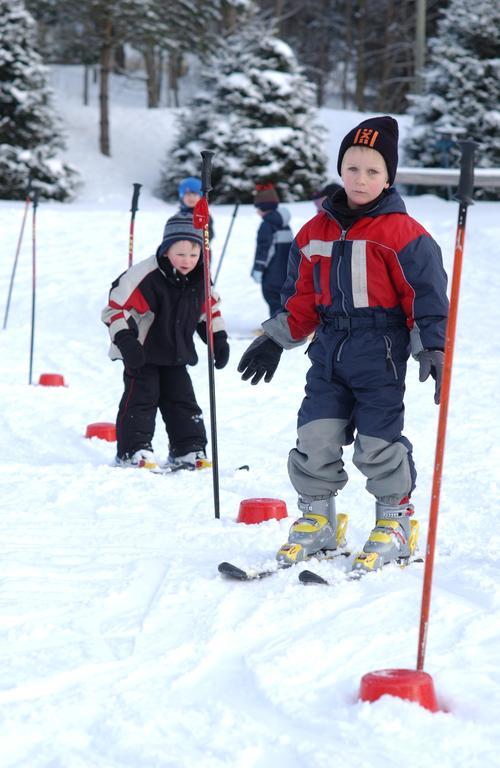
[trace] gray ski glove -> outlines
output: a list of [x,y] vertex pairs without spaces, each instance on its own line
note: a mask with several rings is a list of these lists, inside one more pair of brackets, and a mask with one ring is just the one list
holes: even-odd
[[435,381],[435,387],[434,402],[439,405],[440,401],[442,379],[444,359],[444,352],[438,349],[428,350],[424,349],[418,356],[419,368],[419,378],[420,382],[426,381],[430,374]]
[[238,372],[242,373],[242,379],[245,380],[252,378],[251,384],[256,385],[265,375],[264,382],[270,382],[275,372],[280,360],[283,348],[267,335],[263,335],[253,341],[243,355],[237,368]]

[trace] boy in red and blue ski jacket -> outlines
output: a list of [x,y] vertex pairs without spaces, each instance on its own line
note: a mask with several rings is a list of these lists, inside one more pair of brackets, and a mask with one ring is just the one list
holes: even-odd
[[280,312],[262,324],[264,335],[251,344],[238,368],[254,385],[264,376],[268,382],[276,370],[282,351],[301,344],[314,332],[308,353],[311,363],[307,376],[305,395],[298,416],[298,440],[288,459],[289,477],[299,495],[299,508],[305,514],[292,529],[288,543],[277,555],[285,563],[298,561],[321,549],[335,549],[339,541],[336,530],[335,497],[348,480],[342,457],[342,447],[354,441],[353,462],[367,479],[366,489],[376,497],[376,525],[355,567],[364,570],[376,568],[391,560],[410,556],[412,547],[410,518],[414,510],[409,501],[416,477],[411,444],[403,434],[406,365],[410,352],[419,362],[422,382],[431,374],[436,380],[435,401],[439,400],[448,307],[447,282],[439,246],[419,223],[410,217],[398,192],[392,187],[397,169],[397,122],[388,116],[366,120],[347,134],[341,145],[337,166],[345,187],[323,202],[323,209],[301,228],[292,245]]

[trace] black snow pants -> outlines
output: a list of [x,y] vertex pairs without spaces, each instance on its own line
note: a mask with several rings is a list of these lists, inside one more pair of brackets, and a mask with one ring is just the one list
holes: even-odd
[[169,451],[174,456],[182,456],[192,451],[205,450],[207,438],[201,410],[197,403],[191,379],[185,366],[160,366],[152,364],[147,364],[138,370],[124,369],[124,392],[120,402],[116,423],[117,443],[117,453],[120,458],[131,455],[141,448],[151,449],[155,428],[156,413],[159,407],[169,440]]

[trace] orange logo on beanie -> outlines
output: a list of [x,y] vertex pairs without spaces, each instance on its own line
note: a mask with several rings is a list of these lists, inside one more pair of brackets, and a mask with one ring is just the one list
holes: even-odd
[[353,141],[353,145],[357,144],[366,146],[373,147],[379,134],[379,131],[369,128],[359,128],[355,135]]

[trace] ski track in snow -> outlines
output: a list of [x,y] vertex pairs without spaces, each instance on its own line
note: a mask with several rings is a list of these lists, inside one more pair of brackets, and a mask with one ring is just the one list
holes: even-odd
[[[101,159],[93,147],[95,109],[82,117],[87,127],[77,136],[79,109],[69,101],[70,142],[85,165],[87,185],[73,205],[41,204],[37,214],[37,303],[33,381],[44,371],[63,373],[65,388],[28,387],[31,294],[31,230],[28,222],[18,268],[7,330],[0,333],[2,422],[0,608],[0,687],[2,768],[277,768],[316,768],[358,766],[469,768],[497,765],[500,748],[500,577],[497,513],[499,449],[498,370],[498,203],[478,203],[469,210],[426,661],[444,711],[432,714],[414,704],[386,696],[374,705],[356,701],[361,675],[379,668],[415,667],[424,565],[393,567],[354,583],[344,581],[345,561],[308,565],[335,583],[333,587],[303,587],[297,580],[299,568],[282,571],[267,580],[242,584],[220,578],[217,563],[226,559],[246,568],[273,565],[275,551],[286,538],[290,519],[248,526],[236,523],[239,502],[246,498],[268,496],[285,499],[291,519],[296,515],[296,499],[286,473],[286,457],[295,440],[295,422],[308,364],[302,349],[285,354],[273,382],[253,387],[239,379],[235,365],[267,312],[258,287],[249,278],[258,220],[251,206],[241,206],[217,287],[231,341],[231,363],[216,375],[221,504],[221,520],[214,519],[211,471],[162,476],[113,468],[114,444],[83,437],[87,423],[113,420],[121,391],[121,365],[107,360],[107,333],[99,318],[111,280],[126,267],[131,183],[141,179],[133,150],[121,164]],[[419,384],[416,363],[408,363],[406,435],[413,441],[419,477],[414,499],[421,526],[420,551],[425,549],[438,409],[432,403],[432,383]],[[441,243],[450,279],[458,204],[424,196],[406,200],[409,209]],[[372,524],[373,503],[346,449],[350,481],[338,499],[338,510],[349,514],[349,548],[361,547]],[[154,198],[145,185],[136,221],[135,260],[147,257],[158,243],[165,219],[175,209]],[[0,297],[6,297],[24,204],[0,201]],[[201,363],[190,371],[209,427],[205,346],[197,341]],[[215,265],[232,215],[232,206],[213,206],[217,237],[213,248]],[[148,110],[129,110],[126,115],[131,137],[141,135]],[[311,203],[290,204],[294,231],[314,213]],[[160,457],[167,453],[166,439],[159,419],[154,447]],[[341,112],[330,111],[340,137],[351,127]],[[143,171],[153,175],[153,160]],[[249,463],[250,472],[235,469]]]

